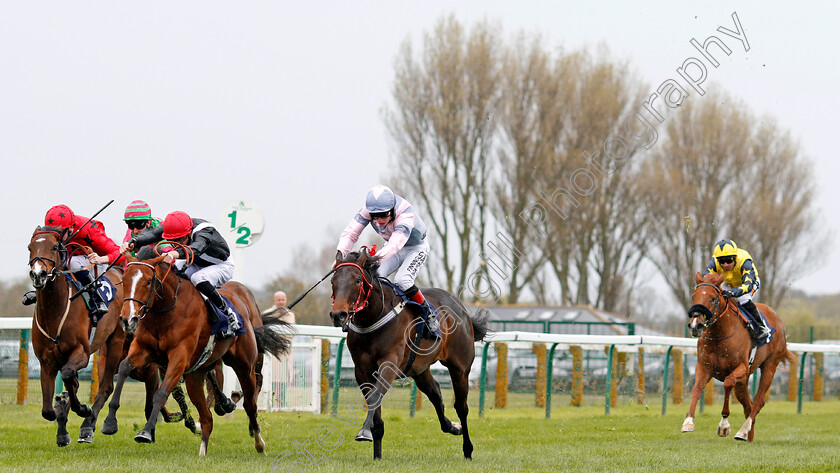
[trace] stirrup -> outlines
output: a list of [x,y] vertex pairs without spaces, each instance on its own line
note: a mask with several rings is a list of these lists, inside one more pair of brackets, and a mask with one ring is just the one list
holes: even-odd
[[29,291],[24,294],[24,295],[22,299],[22,303],[24,306],[28,306],[33,304],[36,303],[36,292],[34,291]]

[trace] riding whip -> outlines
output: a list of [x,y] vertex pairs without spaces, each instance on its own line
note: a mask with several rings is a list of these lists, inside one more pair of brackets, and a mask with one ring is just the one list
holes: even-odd
[[316,283],[308,290],[304,293],[299,296],[285,308],[290,309],[303,299],[306,295],[333,273],[336,269],[332,269],[322,278]]
[[68,241],[69,241],[77,234],[89,223],[99,214],[103,211],[114,202],[114,199],[110,201],[92,216],[70,236],[67,240]]

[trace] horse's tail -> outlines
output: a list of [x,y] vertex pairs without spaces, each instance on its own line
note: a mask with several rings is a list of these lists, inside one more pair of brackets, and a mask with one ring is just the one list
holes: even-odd
[[782,361],[790,364],[790,366],[795,366],[799,364],[799,362],[795,355],[786,348],[784,353],[783,355],[783,359]]
[[291,348],[291,336],[295,331],[293,326],[276,316],[265,316],[262,318],[263,326],[254,328],[254,332],[257,342],[257,346],[259,353],[268,353],[279,359],[282,355],[288,354]]
[[490,312],[485,307],[480,307],[470,318],[474,332],[474,341],[483,341],[489,332]]

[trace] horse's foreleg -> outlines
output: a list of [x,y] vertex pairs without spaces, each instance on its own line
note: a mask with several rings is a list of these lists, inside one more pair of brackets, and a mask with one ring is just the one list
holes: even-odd
[[204,391],[204,383],[207,376],[203,373],[198,373],[194,372],[186,375],[185,380],[188,395],[196,408],[199,416],[199,422],[201,426],[201,440],[199,452],[199,456],[205,456],[207,451],[209,438],[213,427],[213,420],[212,415],[208,407]]
[[[356,437],[356,441],[374,441],[374,459],[381,458],[381,441],[384,434],[384,423],[381,418],[380,408],[385,395],[393,382],[401,373],[393,360],[384,360],[370,376],[364,373],[360,373],[360,369],[357,365],[357,380],[369,380],[360,385],[360,389],[365,396],[368,413],[362,427]],[[371,376],[375,382],[371,383]]]
[[93,403],[90,416],[86,418],[81,427],[79,433],[78,442],[83,443],[91,443],[94,437],[95,427],[99,413],[110,395],[112,394],[114,385],[113,381],[114,375],[119,365],[124,337],[112,337],[102,346],[99,352],[100,362],[98,372],[100,383],[98,391]]
[[711,372],[705,365],[698,363],[695,372],[695,382],[692,390],[690,406],[687,414],[681,429],[681,432],[694,432],[694,421],[696,405],[702,395],[705,387],[711,378]]
[[153,407],[147,419],[147,423],[141,431],[135,435],[134,440],[140,443],[153,443],[155,440],[155,425],[159,414],[171,392],[178,383],[186,368],[186,356],[182,356],[175,355],[170,357],[166,373],[160,385],[153,398]]
[[722,418],[718,426],[718,430],[717,432],[720,437],[726,437],[730,433],[731,429],[728,419],[730,413],[730,409],[729,405],[731,392],[734,386],[735,385],[727,385],[724,381],[724,400],[722,409],[721,414]]
[[40,378],[42,394],[42,417],[49,421],[56,421],[56,414],[53,405],[53,399],[55,387],[55,380],[57,372],[52,366],[41,363]]
[[65,392],[55,396],[56,403],[54,407],[54,412],[56,413],[57,429],[56,442],[59,447],[67,446],[70,442],[70,437],[66,429],[68,408],[68,397],[66,392]]
[[752,420],[750,419],[751,405],[748,387],[748,372],[745,365],[741,363],[727,378],[727,382],[731,378],[734,385],[735,396],[742,405],[744,410],[744,414],[747,419],[745,423],[734,437],[737,440],[746,440],[746,436],[752,425]]
[[79,385],[78,378],[78,371],[87,366],[89,359],[89,354],[85,351],[84,347],[80,345],[75,348],[64,365],[61,369],[61,374],[63,382],[69,397],[69,403],[70,409],[80,417],[87,418],[91,413],[91,409],[86,405],[80,402],[77,395]]
[[125,382],[136,363],[140,366],[145,366],[147,363],[147,354],[139,351],[130,350],[129,355],[119,364],[117,380],[111,400],[109,404],[109,412],[101,428],[102,433],[108,435],[115,434],[118,430],[118,425],[116,417],[116,413],[120,406],[121,395]]

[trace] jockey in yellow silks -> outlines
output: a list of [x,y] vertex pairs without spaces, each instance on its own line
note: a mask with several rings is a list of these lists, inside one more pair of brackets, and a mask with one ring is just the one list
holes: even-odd
[[724,275],[724,281],[721,285],[723,296],[729,298],[736,298],[739,304],[751,314],[754,320],[758,322],[759,329],[756,336],[759,341],[770,336],[770,330],[766,323],[759,313],[753,301],[754,295],[760,286],[760,280],[757,268],[751,256],[746,250],[738,248],[732,240],[725,239],[715,243],[713,255],[706,268],[704,274],[715,273]]

